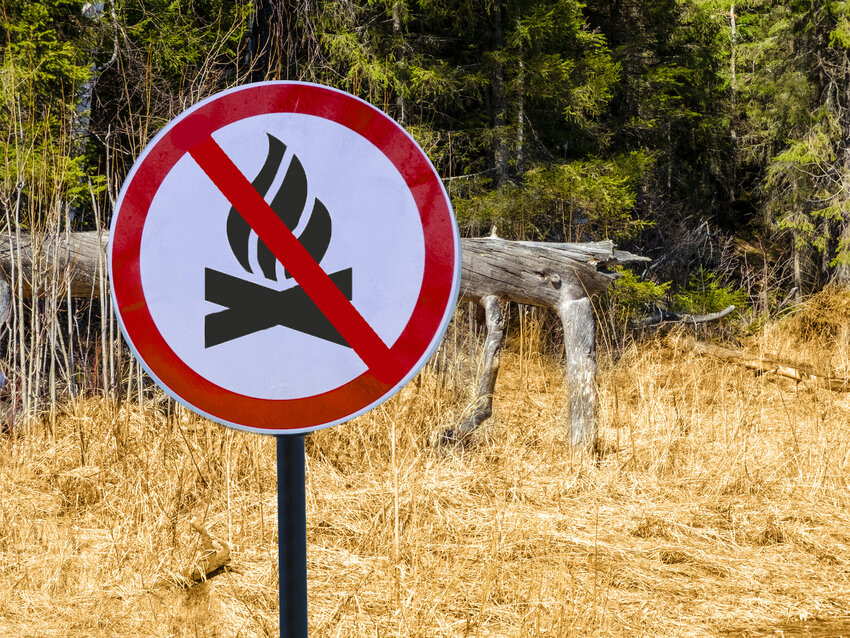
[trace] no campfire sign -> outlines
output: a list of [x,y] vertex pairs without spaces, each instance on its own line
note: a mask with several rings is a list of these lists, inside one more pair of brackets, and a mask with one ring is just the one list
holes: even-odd
[[177,116],[146,146],[124,183],[112,221],[109,262],[112,292],[123,334],[148,373],[177,400],[221,424],[265,434],[303,433],[339,423],[373,408],[404,386],[432,355],[444,333],[457,300],[460,271],[460,241],[449,199],[432,165],[413,139],[390,118],[361,99],[323,86],[291,82],[268,82],[242,86],[215,95]]

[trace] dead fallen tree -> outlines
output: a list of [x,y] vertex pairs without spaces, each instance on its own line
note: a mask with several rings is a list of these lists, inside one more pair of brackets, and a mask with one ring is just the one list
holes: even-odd
[[[462,240],[463,263],[460,299],[478,303],[485,311],[486,329],[483,371],[472,412],[458,427],[444,433],[443,441],[464,440],[491,415],[493,395],[499,367],[499,355],[504,339],[504,320],[501,304],[507,301],[555,309],[564,327],[570,431],[570,439],[574,445],[590,445],[596,438],[595,419],[595,329],[590,297],[605,290],[617,276],[603,269],[608,266],[647,260],[615,249],[612,241],[592,243],[551,243],[510,241],[495,237]],[[10,234],[0,242],[0,271],[18,295],[25,297],[49,293],[59,297],[96,298],[106,294],[106,232],[91,231],[44,238],[38,241],[24,233]]]
[[687,342],[686,347],[698,354],[712,356],[764,373],[774,374],[800,382],[805,382],[815,386],[825,388],[833,391],[850,392],[850,379],[828,376],[817,373],[811,367],[781,360],[773,356],[757,355],[708,343],[696,342]]

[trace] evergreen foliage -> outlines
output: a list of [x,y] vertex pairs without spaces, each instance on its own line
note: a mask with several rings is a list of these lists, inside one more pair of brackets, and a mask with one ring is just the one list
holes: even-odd
[[691,276],[687,285],[678,291],[675,296],[675,304],[678,309],[689,314],[700,315],[718,312],[733,304],[739,311],[748,305],[745,293],[721,282],[716,274],[702,267]]
[[293,79],[326,83],[363,97],[399,120],[431,155],[453,199],[464,234],[483,234],[496,224],[501,236],[539,240],[584,241],[610,238],[660,261],[653,273],[687,292],[691,275],[719,268],[751,281],[751,259],[717,238],[736,237],[749,245],[764,246],[760,259],[766,274],[749,292],[763,295],[787,273],[786,285],[812,292],[831,280],[850,286],[850,2],[801,0],[445,0],[192,0],[113,0],[88,4],[78,0],[1,0],[0,170],[3,214],[18,210],[23,225],[47,219],[47,209],[69,209],[78,229],[93,226],[92,206],[108,210],[124,175],[143,146],[167,120],[200,98],[246,80]]
[[609,293],[616,302],[614,306],[614,313],[621,324],[645,315],[659,305],[664,305],[670,290],[671,282],[657,283],[648,280],[644,280],[628,268],[619,268],[617,271],[620,276],[612,285]]
[[742,22],[740,53],[742,64],[740,115],[745,131],[740,158],[754,178],[765,233],[777,232],[785,237],[792,259],[794,283],[800,288],[815,289],[832,279],[844,285],[850,284],[850,211],[847,188],[850,169],[850,61],[848,57],[848,2],[790,2],[762,1],[741,4]]

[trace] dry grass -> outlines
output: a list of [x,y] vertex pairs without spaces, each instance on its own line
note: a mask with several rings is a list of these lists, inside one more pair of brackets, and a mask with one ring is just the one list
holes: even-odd
[[[439,358],[395,398],[363,418],[308,436],[307,514],[311,636],[581,636],[850,635],[850,529],[848,517],[850,446],[850,395],[809,388],[679,350],[676,334],[628,350],[620,361],[600,368],[602,453],[597,457],[574,455],[565,444],[562,380],[557,362],[539,353],[540,332],[526,325],[504,355],[493,418],[471,450],[439,452],[428,444],[434,433],[457,422],[468,400],[467,345],[448,339]],[[54,431],[39,423],[4,439],[0,448],[0,636],[277,636],[276,511],[274,440],[214,426],[166,402],[122,405],[90,399],[76,401],[57,416]],[[846,373],[850,366],[849,313],[824,315],[825,295],[797,314],[769,327],[748,346]],[[213,534],[232,544],[232,569],[190,589],[157,582],[191,563],[201,543],[188,524],[198,516]],[[833,305],[848,300],[831,292]],[[836,329],[816,327],[827,318]]]

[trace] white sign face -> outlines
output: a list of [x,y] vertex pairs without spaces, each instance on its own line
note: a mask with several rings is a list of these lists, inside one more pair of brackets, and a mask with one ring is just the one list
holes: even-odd
[[386,400],[412,378],[437,348],[456,304],[460,272],[460,241],[448,198],[431,164],[413,140],[398,125],[365,102],[341,92],[308,83],[271,82],[236,87],[199,103],[170,122],[144,150],[125,181],[113,218],[110,240],[110,282],[123,333],[145,368],[170,394],[196,411],[229,426],[271,434],[305,432],[344,421]]
[[[293,278],[286,279],[283,266],[275,259],[274,279],[266,277],[257,260],[259,237],[252,230],[241,248],[229,244],[226,226],[231,205],[190,156],[186,155],[168,173],[153,200],[142,237],[140,261],[142,286],[156,294],[146,295],[152,318],[172,350],[194,370],[217,385],[245,396],[269,399],[291,399],[321,394],[347,383],[366,371],[366,366],[353,349],[279,324],[207,347],[203,327],[207,315],[223,311],[223,307],[205,299],[205,271],[209,268],[275,293],[299,287]],[[256,116],[227,125],[212,136],[243,174],[253,179],[263,168],[276,139],[286,148],[264,199],[270,204],[281,194],[284,178],[294,159],[302,165],[306,181],[306,206],[293,231],[297,238],[310,221],[315,198],[323,203],[331,219],[327,250],[319,263],[328,274],[351,270],[352,303],[385,343],[395,343],[413,312],[421,287],[424,268],[424,242],[417,206],[398,170],[374,145],[341,124],[310,115],[287,113]],[[244,248],[252,271],[243,269],[233,250]],[[262,305],[255,312],[267,311]]]

